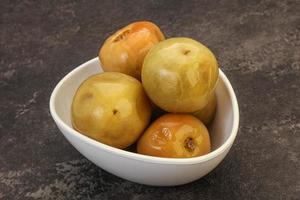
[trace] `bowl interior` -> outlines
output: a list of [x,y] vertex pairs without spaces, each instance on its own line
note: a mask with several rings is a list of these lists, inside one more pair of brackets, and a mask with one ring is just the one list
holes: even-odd
[[[78,67],[71,72],[60,81],[57,86],[57,90],[53,100],[54,102],[54,111],[63,122],[64,123],[71,128],[73,128],[71,122],[71,106],[73,97],[77,89],[83,81],[92,75],[98,73],[102,72],[99,61],[96,58],[89,61]],[[220,147],[229,137],[232,132],[234,121],[232,96],[230,96],[228,85],[229,83],[226,77],[220,69],[220,77],[216,88],[217,104],[217,111],[214,120],[211,124],[209,128],[212,145],[212,149],[214,150]],[[228,82],[226,85],[226,81]]]

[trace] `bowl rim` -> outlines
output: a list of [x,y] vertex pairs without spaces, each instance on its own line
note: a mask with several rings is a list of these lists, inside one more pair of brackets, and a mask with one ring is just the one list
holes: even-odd
[[209,153],[205,155],[196,157],[188,158],[167,158],[144,155],[116,148],[102,143],[92,139],[86,136],[75,130],[66,124],[58,115],[56,111],[55,104],[56,97],[59,90],[64,83],[71,77],[75,74],[82,70],[83,68],[96,62],[100,63],[97,57],[86,62],[75,68],[61,79],[55,87],[51,95],[49,103],[50,111],[51,115],[58,127],[60,127],[73,136],[76,137],[82,141],[96,147],[109,153],[113,153],[117,156],[119,156],[144,162],[152,163],[167,164],[174,164],[178,165],[185,164],[196,164],[210,160],[220,155],[225,151],[230,148],[234,141],[236,137],[238,131],[239,119],[239,109],[237,99],[234,91],[228,79],[221,69],[219,69],[219,75],[228,91],[232,105],[233,111],[233,124],[231,132],[229,136],[226,140],[221,146]]

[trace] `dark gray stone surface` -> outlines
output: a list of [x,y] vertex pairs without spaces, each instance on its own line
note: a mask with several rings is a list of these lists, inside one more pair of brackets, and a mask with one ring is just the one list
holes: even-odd
[[[300,49],[300,1],[277,1],[263,0],[247,1],[243,0],[209,1],[91,1],[10,1],[2,0],[0,9],[0,199],[186,199],[300,199]],[[200,180],[183,186],[162,188],[145,186],[123,180],[100,169],[80,155],[66,140],[56,127],[49,113],[48,104],[51,92],[57,82],[67,73],[80,64],[96,56],[100,45],[108,35],[130,22],[143,19],[155,21],[167,36],[185,36],[195,38],[208,46],[216,55],[222,69],[228,76],[236,92],[240,107],[240,130],[232,149],[223,162],[212,172]]]

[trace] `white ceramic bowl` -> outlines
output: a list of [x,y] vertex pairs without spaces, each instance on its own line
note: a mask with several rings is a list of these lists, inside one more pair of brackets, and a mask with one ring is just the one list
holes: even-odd
[[111,173],[122,178],[135,182],[148,185],[163,186],[179,185],[194,181],[202,177],[214,169],[224,158],[230,149],[234,141],[237,134],[239,121],[239,113],[237,99],[230,83],[224,73],[220,69],[220,77],[216,88],[217,102],[217,110],[215,118],[210,129],[210,133],[213,151],[207,155],[191,158],[162,158],[142,155],[122,150],[103,144],[83,135],[72,128],[71,121],[71,105],[74,94],[81,83],[91,75],[102,72],[98,58],[94,58],[78,67],[65,76],[56,86],[50,98],[50,111],[53,118],[59,129],[71,144],[84,156],[98,166]]

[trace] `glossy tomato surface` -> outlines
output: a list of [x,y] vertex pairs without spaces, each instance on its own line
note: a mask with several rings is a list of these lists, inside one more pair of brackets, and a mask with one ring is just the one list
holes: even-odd
[[110,71],[121,72],[132,76],[140,80],[141,74],[141,69],[144,59],[144,58],[153,45],[161,41],[165,38],[158,26],[151,22],[145,21],[141,21],[139,22],[134,22],[123,28],[122,28],[108,38],[104,43],[101,48],[99,52],[99,58],[102,64],[103,71]]
[[152,123],[145,132],[139,140],[137,145],[137,149],[138,153],[152,156],[174,158],[186,158],[204,155],[210,152],[211,146],[209,134],[207,129],[203,123],[195,117],[191,115],[183,114],[165,114]]
[[213,119],[217,108],[217,101],[216,96],[214,93],[209,99],[209,100],[206,106],[198,111],[192,114],[195,116],[199,119],[206,125],[207,125],[212,122]]
[[142,70],[142,83],[150,99],[158,106],[166,111],[176,113],[185,113],[198,111],[207,105],[209,99],[215,88],[219,74],[217,61],[213,53],[206,47],[200,43],[190,38],[172,38],[163,41],[155,45],[149,52],[145,58]]
[[122,149],[127,147],[136,141],[149,122],[151,114],[151,107],[148,99],[144,92],[141,83],[133,77],[121,73],[113,72],[105,72],[90,77],[81,84],[76,93],[73,99],[72,108],[72,122],[75,129],[84,134],[96,140],[108,145]]

